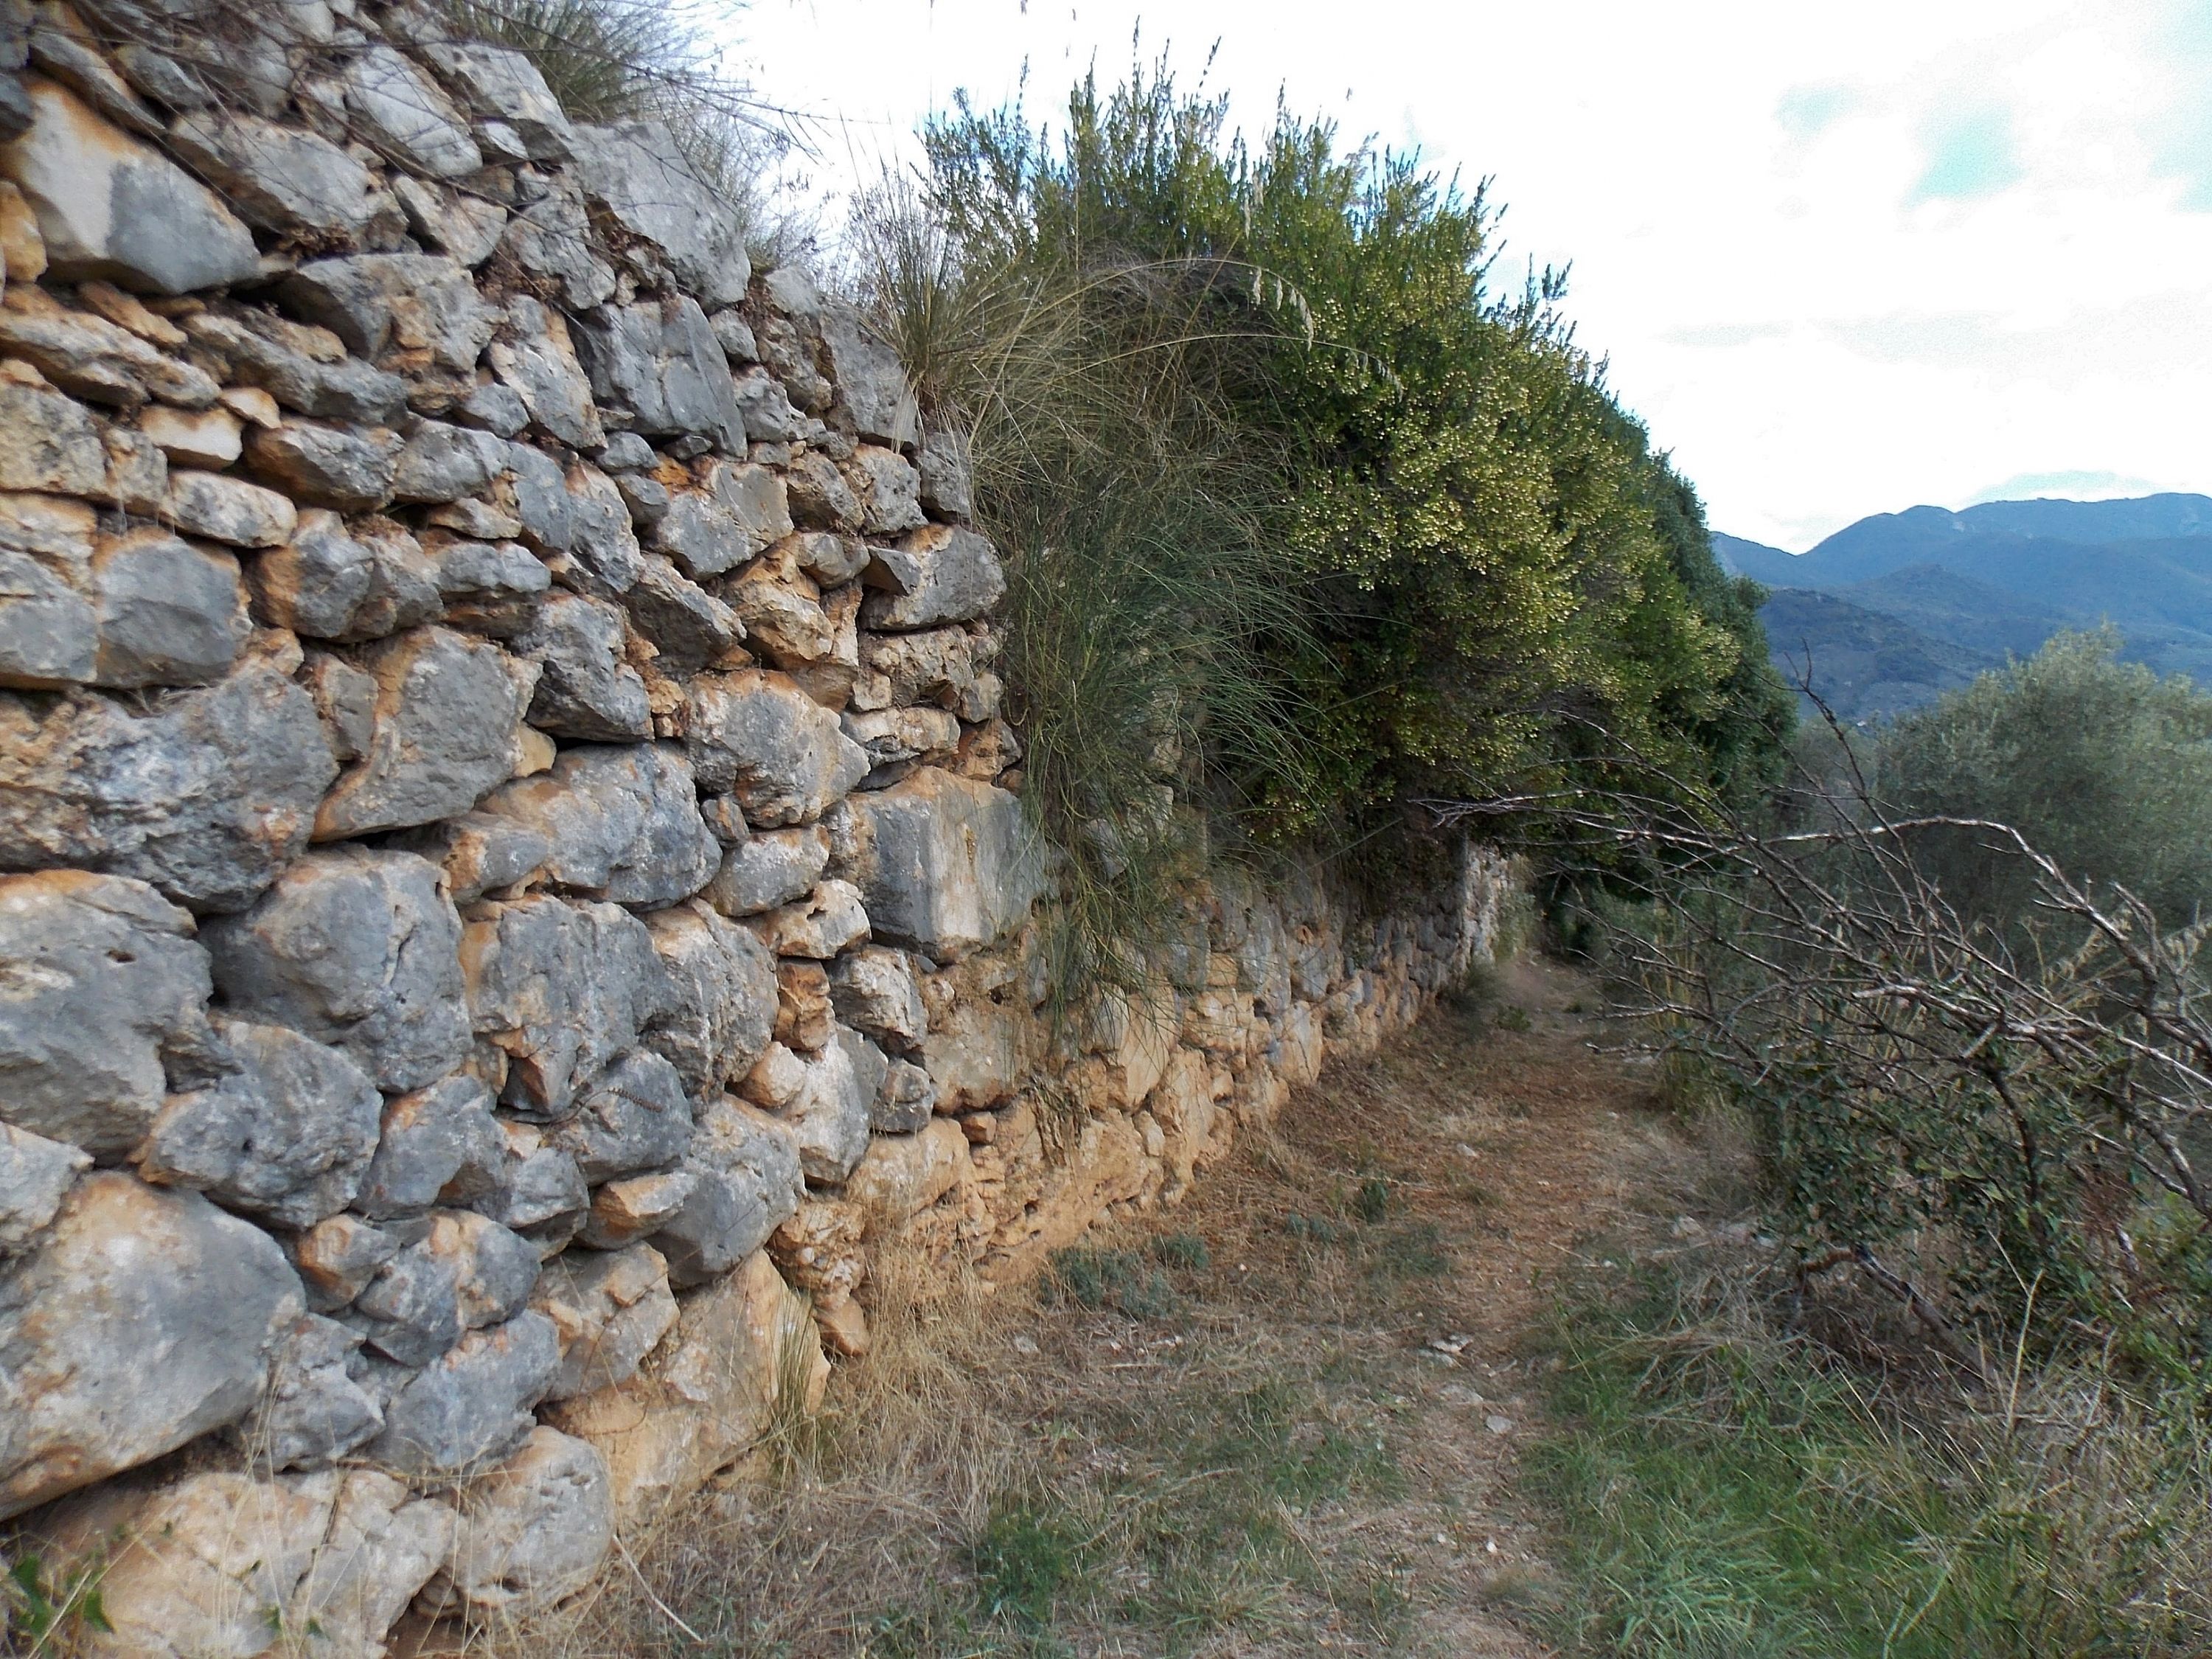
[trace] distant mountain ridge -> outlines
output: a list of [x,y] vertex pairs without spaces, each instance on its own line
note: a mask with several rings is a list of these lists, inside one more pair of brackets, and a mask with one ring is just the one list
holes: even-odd
[[1815,690],[1846,718],[1866,719],[1917,706],[2009,654],[2027,655],[2057,630],[2112,623],[2125,636],[2124,656],[2212,683],[2212,496],[2166,494],[2129,500],[2090,502],[2053,499],[1986,503],[1957,512],[1927,506],[1866,518],[1836,532],[1802,556],[1726,534],[1712,538],[1723,564],[1775,590],[1763,611],[1776,657],[1795,678],[1810,659]]

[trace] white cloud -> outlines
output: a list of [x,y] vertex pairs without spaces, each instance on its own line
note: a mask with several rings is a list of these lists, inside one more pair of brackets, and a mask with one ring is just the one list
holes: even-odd
[[1613,385],[1704,490],[1717,526],[1796,548],[1866,513],[1984,498],[1993,480],[2107,476],[2147,488],[2212,489],[2203,385],[2212,340],[2212,35],[2203,0],[1871,0],[1850,7],[1775,6],[1771,0],[1567,0],[1510,9],[1431,0],[1373,0],[1356,9],[1256,0],[757,0],[739,25],[762,87],[777,100],[826,118],[817,174],[831,185],[912,154],[913,125],[962,87],[986,105],[1015,95],[1026,64],[1030,110],[1055,116],[1069,81],[1094,62],[1108,80],[1126,70],[1140,18],[1146,58],[1164,45],[1188,81],[1218,41],[1210,77],[1248,128],[1270,119],[1279,87],[1296,111],[1335,118],[1349,137],[1419,145],[1436,168],[1497,179],[1511,268],[1572,258],[1579,337],[1611,358]]

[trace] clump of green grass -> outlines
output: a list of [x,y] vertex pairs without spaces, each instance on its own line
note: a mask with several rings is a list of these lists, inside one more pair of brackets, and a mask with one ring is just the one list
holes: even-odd
[[1917,1392],[1856,1372],[1802,1334],[1791,1334],[1759,1304],[1676,1272],[1644,1267],[1607,1289],[1587,1284],[1563,1301],[1553,1327],[1552,1411],[1565,1427],[1533,1453],[1534,1486],[1555,1504],[1563,1565],[1574,1590],[1560,1632],[1589,1649],[1640,1659],[1754,1659],[1816,1654],[1842,1659],[2027,1659],[2060,1654],[2177,1658],[2212,1650],[2212,1529],[2203,1515],[2212,1445],[2200,1420],[2130,1400],[2095,1368],[2053,1370],[2001,1401]]
[[1127,1249],[1076,1246],[1054,1252],[1048,1267],[1043,1285],[1045,1295],[1091,1309],[1111,1309],[1138,1321],[1165,1317],[1175,1311],[1179,1304],[1173,1286],[1163,1272],[1147,1268],[1137,1253]]
[[1160,1236],[1152,1241],[1150,1247],[1153,1255],[1169,1267],[1192,1273],[1205,1273],[1212,1266],[1211,1250],[1205,1239],[1191,1233],[1176,1233]]
[[1376,1224],[1382,1221],[1389,1210],[1391,1203],[1390,1184],[1387,1178],[1378,1176],[1370,1176],[1364,1180],[1353,1195],[1352,1207],[1354,1214],[1364,1223]]

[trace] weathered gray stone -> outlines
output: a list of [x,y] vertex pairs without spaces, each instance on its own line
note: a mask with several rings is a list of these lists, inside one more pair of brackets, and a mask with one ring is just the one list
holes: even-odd
[[133,715],[106,699],[83,693],[36,703],[0,692],[0,869],[69,866],[137,878],[194,910],[242,909],[302,849],[317,803],[336,772],[311,696],[272,665],[251,659],[216,685],[170,697],[150,714]]
[[852,307],[839,303],[823,307],[820,332],[830,357],[831,376],[860,439],[900,449],[915,445],[920,438],[919,408],[896,349],[872,334]]
[[368,1345],[404,1364],[424,1364],[448,1349],[467,1331],[500,1324],[520,1311],[540,1271],[538,1250],[514,1231],[473,1211],[449,1209],[398,1227],[416,1236],[384,1264],[352,1304]]
[[897,775],[882,775],[884,769],[921,758],[939,764],[951,760],[963,734],[958,717],[946,709],[922,707],[907,707],[844,714],[841,722],[847,735],[863,748],[883,782],[896,781]]
[[920,481],[915,467],[896,452],[873,444],[861,444],[846,466],[846,474],[860,504],[862,526],[870,535],[886,535],[921,527],[927,522],[919,501]]
[[684,1089],[702,1098],[744,1076],[769,1043],[775,1021],[776,984],[773,958],[750,933],[727,922],[696,900],[692,904],[655,913],[645,918],[666,975],[670,1001],[647,1028],[645,1042],[674,1065]]
[[572,1252],[548,1264],[532,1294],[531,1306],[550,1319],[559,1333],[562,1352],[562,1367],[546,1396],[550,1401],[573,1398],[627,1379],[677,1321],[678,1307],[669,1287],[665,1261],[652,1247],[641,1243],[609,1254]]
[[799,1143],[790,1126],[726,1096],[714,1097],[701,1107],[684,1166],[701,1178],[684,1207],[655,1234],[654,1246],[665,1258],[671,1283],[682,1289],[703,1283],[730,1271],[765,1242],[770,1233],[796,1211],[803,1188]]
[[459,815],[399,841],[403,846],[442,866],[449,895],[458,905],[465,905],[485,894],[511,887],[534,876],[551,853],[551,841],[544,831],[520,821],[473,811]]
[[726,851],[718,872],[701,896],[723,915],[748,917],[793,902],[811,891],[820,878],[830,856],[830,836],[820,825],[757,834]]
[[720,848],[700,817],[691,766],[672,744],[583,745],[564,750],[550,773],[508,783],[483,801],[483,811],[531,823],[545,831],[554,848],[545,867],[551,879],[566,888],[621,903],[657,908],[690,896],[705,886],[720,864]]
[[758,360],[758,346],[754,332],[741,313],[733,308],[714,312],[710,317],[710,325],[728,360],[734,364],[751,364]]
[[448,46],[439,53],[439,67],[459,85],[477,112],[502,120],[516,132],[529,159],[562,161],[574,155],[576,134],[536,65],[520,52],[481,43],[465,42]]
[[53,1218],[77,1175],[91,1164],[90,1156],[73,1146],[49,1139],[0,1121],[0,1261],[32,1246]]
[[[811,451],[797,458],[784,473],[792,515],[796,523],[817,532],[858,532],[861,523],[860,503],[835,464],[824,454]],[[861,564],[855,563],[847,575],[856,574]]]
[[289,539],[296,525],[296,512],[288,497],[227,475],[182,469],[171,472],[161,517],[183,532],[249,548],[279,546]]
[[203,684],[219,679],[229,669],[251,631],[237,561],[229,553],[198,548],[158,530],[143,529],[100,539],[91,567],[99,636],[94,683],[112,687]]
[[845,795],[869,770],[866,754],[842,733],[836,718],[781,673],[751,672],[698,677],[690,687],[686,746],[702,787],[737,796],[748,823],[758,828],[779,828],[815,820]]
[[511,441],[523,431],[531,420],[530,410],[519,394],[508,386],[495,381],[477,386],[453,410],[458,421]]
[[783,384],[793,404],[805,415],[817,416],[829,411],[834,398],[834,389],[817,367],[815,348],[816,331],[771,314],[764,319],[756,331],[760,358]]
[[287,277],[277,291],[284,302],[307,320],[331,329],[354,354],[374,360],[434,365],[461,372],[472,371],[499,322],[499,313],[484,303],[467,269],[453,259],[419,254],[372,254],[311,261]]
[[575,1113],[558,1124],[549,1134],[549,1143],[571,1154],[587,1183],[593,1184],[675,1164],[689,1144],[692,1130],[691,1109],[682,1080],[669,1062],[655,1053],[638,1051],[619,1060],[584,1093]]
[[158,1487],[122,1482],[71,1500],[41,1521],[38,1547],[58,1577],[97,1574],[107,1633],[93,1635],[82,1648],[88,1659],[202,1659],[277,1652],[293,1632],[310,1632],[313,1650],[329,1659],[373,1659],[415,1591],[450,1551],[455,1528],[453,1511],[444,1501],[411,1498],[400,1481],[370,1469],[329,1469],[262,1481],[239,1472],[203,1472]]
[[657,665],[664,673],[684,676],[723,663],[744,637],[744,628],[730,606],[683,575],[667,558],[654,554],[643,559],[633,586],[622,594],[622,601],[638,632],[659,651]]
[[554,1326],[544,1316],[526,1310],[498,1327],[473,1331],[399,1387],[385,1404],[385,1429],[364,1448],[366,1455],[410,1474],[442,1476],[483,1470],[518,1446],[535,1426],[529,1410],[544,1395],[559,1369],[560,1353]]
[[594,459],[605,471],[613,474],[650,469],[659,464],[659,456],[645,439],[635,433],[624,431],[610,434],[604,447]]
[[88,593],[97,516],[88,504],[31,494],[0,494],[0,685],[33,690],[57,689],[91,680],[95,672],[98,620]]
[[750,919],[748,925],[774,955],[826,961],[867,939],[870,925],[858,890],[847,881],[832,879],[822,881],[805,899]]
[[138,418],[138,428],[172,464],[219,471],[237,461],[242,453],[240,417],[222,407],[191,411],[156,404],[143,410]]
[[351,239],[362,236],[380,218],[396,219],[393,202],[378,188],[374,174],[345,149],[311,131],[268,120],[248,112],[210,107],[180,116],[170,131],[170,143],[251,223],[277,232],[312,232]]
[[360,664],[378,683],[374,733],[364,757],[339,779],[316,817],[315,839],[332,840],[428,823],[467,810],[513,774],[514,732],[531,694],[527,668],[491,645],[440,627],[416,629],[367,648]]
[[1021,923],[1043,885],[1041,851],[1017,799],[1006,792],[934,768],[924,768],[890,789],[854,796],[850,805],[857,838],[849,872],[860,889],[872,925],[879,936],[917,948],[939,960],[957,960],[994,942]]
[[702,580],[734,569],[791,532],[792,524],[782,482],[769,468],[751,464],[716,460],[704,464],[697,489],[672,491],[667,513],[654,527],[653,546],[669,556],[691,577]]
[[468,1053],[470,1036],[458,951],[461,929],[451,903],[441,890],[437,867],[410,854],[349,846],[316,852],[291,866],[250,912],[206,924],[202,933],[214,962],[215,983],[240,1015],[285,1024],[345,1051],[383,1090],[398,1092],[423,1086],[456,1066]]
[[365,1073],[342,1053],[284,1028],[217,1018],[216,1030],[234,1069],[202,1088],[169,1096],[136,1158],[142,1176],[158,1184],[198,1188],[227,1206],[292,1228],[304,1228],[349,1206],[356,1194],[378,1140],[382,1098]]
[[864,682],[854,692],[854,707],[865,710],[925,703],[951,710],[966,722],[986,722],[998,713],[1000,687],[986,666],[996,641],[958,626],[919,632],[877,635],[863,647]]
[[732,392],[741,416],[746,437],[756,443],[787,443],[801,436],[805,429],[805,418],[793,408],[782,385],[763,368],[755,368],[736,376]]
[[51,11],[35,21],[30,31],[30,62],[47,75],[78,93],[98,112],[120,127],[157,140],[162,135],[162,123],[96,50],[74,37]]
[[267,1393],[237,1430],[238,1438],[258,1468],[276,1471],[323,1468],[373,1437],[382,1427],[382,1411],[375,1399],[352,1379],[351,1364],[362,1340],[358,1333],[335,1321],[311,1313],[302,1316],[283,1334],[274,1356]]
[[493,343],[489,355],[495,374],[519,395],[532,419],[557,440],[580,448],[597,448],[605,441],[589,382],[577,360],[565,321],[527,296],[517,296],[507,307],[507,325],[513,337]]
[[541,192],[517,207],[501,234],[501,246],[526,272],[559,283],[566,304],[580,309],[601,305],[616,293],[617,281],[613,269],[598,256],[580,191],[566,175],[542,183]]
[[726,195],[701,179],[664,123],[640,122],[575,130],[577,161],[588,197],[626,231],[652,246],[686,290],[708,308],[732,305],[744,299],[750,274],[743,222]]
[[[429,551],[445,619],[456,627],[502,639],[525,633],[535,625],[553,580],[547,566],[520,543],[441,539]],[[510,665],[518,684],[526,689],[537,679],[539,665],[534,660]]]
[[973,998],[952,1004],[922,1041],[920,1056],[937,1091],[940,1107],[956,1115],[996,1106],[1013,1094],[1023,1072],[1023,1026],[1027,1012],[981,998]]
[[666,1005],[665,975],[645,925],[614,905],[578,903],[538,896],[487,907],[469,923],[464,949],[468,1002],[476,1030],[509,1057],[503,1099],[511,1109],[543,1119],[557,1120],[574,1111],[578,1092],[617,1055],[635,1047],[641,1031]]
[[609,603],[580,597],[556,596],[544,605],[534,627],[514,640],[514,650],[541,665],[529,714],[530,723],[557,736],[588,741],[616,742],[650,738],[653,725],[643,679],[625,659],[623,613]]
[[778,1114],[797,1140],[801,1168],[807,1180],[833,1186],[842,1182],[867,1148],[871,1109],[882,1073],[864,1079],[855,1062],[855,1045],[835,1039],[804,1062],[807,1074],[797,1097]]
[[571,1155],[547,1143],[544,1130],[538,1126],[504,1118],[497,1122],[505,1149],[492,1192],[471,1201],[466,1206],[532,1238],[542,1257],[562,1249],[582,1220],[591,1203],[591,1193]]
[[0,489],[41,491],[97,498],[101,494],[106,470],[106,452],[88,410],[56,390],[0,381]]
[[860,1030],[905,1044],[918,1042],[927,1032],[927,1010],[904,952],[873,945],[842,957],[830,969],[832,999],[841,1019]]
[[939,1093],[927,1069],[906,1060],[891,1059],[871,1108],[870,1124],[873,1134],[911,1134],[927,1127],[933,1116]]
[[510,503],[514,515],[522,525],[522,536],[533,548],[550,559],[569,550],[573,526],[567,475],[560,465],[542,451],[526,443],[509,442],[506,477],[499,489],[501,503]]
[[211,1043],[204,1010],[212,989],[206,952],[193,940],[191,919],[142,883],[68,870],[0,878],[0,1115],[17,1126],[112,1159],[135,1146],[158,1112],[172,1068],[190,1073],[205,1066]]
[[436,178],[453,178],[475,171],[483,160],[460,114],[427,75],[389,46],[372,46],[353,58],[343,70],[346,102],[360,122],[363,136],[381,150],[414,169]]
[[865,579],[872,588],[860,612],[863,626],[884,629],[922,629],[984,617],[1006,593],[1004,570],[987,538],[970,530],[950,526],[930,526],[902,537],[894,548],[877,547]]
[[679,1214],[695,1194],[702,1178],[690,1170],[676,1169],[631,1176],[605,1182],[593,1190],[589,1213],[576,1237],[592,1250],[620,1250],[659,1231]]
[[342,763],[357,760],[368,752],[374,739],[377,684],[374,678],[340,657],[325,651],[304,652],[305,664],[297,678],[313,695],[333,757]]
[[372,511],[391,501],[403,441],[388,428],[341,427],[289,419],[276,428],[255,430],[243,445],[253,472],[303,505],[348,512]]
[[11,287],[0,307],[0,351],[33,366],[64,391],[87,400],[135,411],[150,398],[183,408],[204,409],[214,402],[219,388],[204,369],[171,356],[106,318],[66,309],[39,287]]
[[265,623],[309,636],[350,642],[382,638],[443,615],[437,568],[412,536],[389,522],[375,521],[351,534],[335,514],[315,508],[301,515],[290,542],[255,559],[246,572],[258,617]]
[[100,1171],[81,1178],[38,1247],[0,1269],[0,1518],[10,1517],[58,1495],[148,1461],[245,1414],[264,1383],[271,1346],[303,1310],[299,1281],[272,1239],[191,1193],[163,1193],[124,1174]]
[[507,457],[507,444],[491,434],[438,422],[420,422],[398,457],[393,484],[394,493],[400,501],[417,503],[452,501],[483,491],[502,471]]
[[216,196],[154,149],[106,122],[73,94],[54,82],[40,81],[28,87],[35,117],[30,130],[0,150],[0,174],[18,185],[35,213],[45,243],[50,275],[61,281],[106,279],[133,290],[179,294],[243,280],[258,271],[260,258],[249,232]]
[[416,1607],[428,1613],[464,1607],[474,1614],[516,1616],[545,1607],[589,1586],[613,1541],[614,1510],[607,1464],[596,1446],[542,1425],[532,1430],[523,1446],[496,1469],[470,1485],[461,1497],[462,1516],[449,1557],[417,1597]]
[[507,1151],[491,1112],[492,1097],[480,1080],[459,1074],[393,1100],[384,1108],[374,1156],[353,1201],[359,1212],[380,1219],[421,1214],[437,1206],[468,1205],[494,1191]]
[[269,392],[283,406],[314,418],[379,426],[394,425],[405,412],[407,382],[362,359],[346,356],[334,335],[251,310],[210,311],[194,312],[183,323],[195,342],[222,358],[234,380]]
[[570,532],[568,559],[554,564],[566,585],[600,598],[621,598],[641,579],[645,565],[625,503],[615,482],[596,469],[579,464],[568,475],[566,484]]
[[397,1253],[402,1241],[354,1215],[339,1213],[295,1237],[289,1252],[307,1292],[308,1306],[313,1312],[326,1313],[345,1307],[364,1288],[380,1267]]
[[423,181],[402,174],[392,179],[392,190],[406,216],[409,228],[419,240],[471,268],[480,265],[497,247],[509,220],[507,208],[501,204],[471,191]]
[[599,402],[626,410],[634,429],[650,434],[704,434],[726,452],[742,453],[746,434],[725,359],[697,301],[684,296],[656,304],[600,307],[579,320],[574,343]]

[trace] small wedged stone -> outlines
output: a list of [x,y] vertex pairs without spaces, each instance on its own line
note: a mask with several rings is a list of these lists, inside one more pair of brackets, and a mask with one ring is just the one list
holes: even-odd
[[216,1017],[215,1031],[230,1069],[206,1086],[169,1096],[134,1159],[143,1179],[199,1190],[222,1205],[287,1227],[304,1229],[351,1204],[376,1146],[383,1099],[366,1074],[343,1053],[285,1028]]
[[37,216],[52,276],[60,281],[106,280],[135,291],[175,295],[244,280],[259,270],[259,255],[250,234],[215,195],[153,148],[107,123],[76,95],[53,82],[33,80],[27,88],[34,120],[0,155],[0,170],[18,186]]
[[477,1615],[519,1616],[554,1604],[590,1585],[613,1541],[614,1509],[607,1464],[597,1447],[542,1425],[532,1430],[521,1447],[496,1468],[468,1485],[458,1499],[461,1515],[452,1550],[416,1601],[417,1611],[431,1615],[462,1607]]
[[665,977],[646,925],[616,905],[574,902],[542,894],[473,911],[462,948],[468,1005],[477,1033],[499,1048],[509,1059],[502,1099],[512,1110],[549,1121],[573,1112],[579,1091],[618,1055],[635,1047],[641,1032],[667,1005]]
[[728,1272],[752,1253],[796,1210],[804,1188],[799,1139],[788,1124],[724,1094],[711,1097],[700,1108],[684,1167],[697,1182],[680,1209],[662,1222],[654,1235],[655,1247],[665,1259],[671,1282],[679,1288],[698,1285]]
[[[456,627],[503,640],[527,631],[535,625],[553,580],[548,567],[518,542],[484,542],[435,536],[426,555],[433,567],[444,620]],[[527,702],[540,670],[536,659],[511,660],[509,669]]]
[[518,135],[530,160],[562,161],[574,156],[578,136],[537,66],[520,52],[478,42],[460,42],[446,46],[438,55],[438,67],[460,88],[477,112],[502,120]]
[[709,309],[732,305],[744,300],[750,275],[743,222],[722,193],[702,180],[664,122],[645,121],[608,126],[580,126],[574,132],[577,161],[587,196],[629,234],[649,244],[687,291]]
[[237,558],[227,551],[195,546],[157,529],[143,528],[99,539],[91,564],[97,642],[92,684],[118,688],[208,684],[228,672],[252,632]]
[[919,1042],[927,1032],[927,1010],[905,952],[871,945],[841,957],[830,969],[833,1003],[844,1023],[872,1035],[908,1044]]
[[840,729],[836,715],[814,701],[782,673],[753,672],[699,676],[690,687],[685,743],[702,787],[736,796],[749,823],[767,830],[817,820],[868,772],[866,756]]
[[705,903],[696,902],[654,913],[644,918],[665,974],[669,1000],[646,1030],[645,1042],[673,1066],[687,1092],[702,1099],[748,1073],[769,1042],[775,1018],[776,985],[773,957],[750,931],[731,925]]
[[621,1249],[659,1231],[680,1213],[700,1184],[700,1176],[687,1169],[676,1169],[618,1178],[604,1182],[592,1192],[590,1211],[577,1237],[587,1248],[600,1250]]
[[418,629],[374,645],[362,653],[359,665],[375,679],[378,688],[371,740],[361,760],[340,778],[317,814],[314,838],[326,841],[426,823],[468,810],[513,774],[514,732],[532,695],[532,667],[509,657],[495,646],[441,627]]
[[863,626],[884,630],[916,629],[980,618],[996,606],[1006,592],[1005,572],[988,539],[974,531],[953,526],[932,525],[902,537],[893,548],[874,547],[873,559],[863,579],[872,589],[860,611]]
[[401,1246],[400,1239],[349,1212],[331,1217],[291,1239],[287,1252],[299,1273],[312,1311],[328,1314],[347,1306]]
[[541,1314],[526,1310],[501,1325],[472,1331],[412,1376],[393,1379],[398,1385],[384,1405],[385,1427],[363,1449],[365,1455],[408,1474],[442,1478],[484,1471],[523,1443],[535,1425],[530,1410],[543,1396],[560,1369],[559,1343],[552,1323]]
[[460,926],[434,866],[410,854],[343,846],[311,854],[288,869],[248,913],[210,922],[202,932],[213,961],[215,981],[232,1009],[242,1016],[285,1024],[348,1053],[383,1090],[396,1092],[422,1087],[460,1064],[471,1042],[459,955]]
[[534,877],[551,853],[551,842],[543,831],[516,820],[471,811],[398,839],[396,844],[440,864],[444,870],[449,895],[457,905],[465,905],[489,892],[511,888]]
[[620,599],[639,633],[659,650],[658,665],[665,672],[682,676],[726,663],[744,636],[744,628],[730,606],[680,574],[667,558],[654,554],[643,560],[635,583],[623,593]]
[[205,1067],[213,1042],[204,1012],[212,988],[207,952],[193,939],[191,918],[142,882],[67,871],[0,877],[0,1117],[20,1127],[112,1159],[136,1145],[159,1112],[172,1070],[197,1071]]
[[251,657],[212,687],[176,693],[144,714],[131,714],[107,699],[83,692],[35,702],[0,692],[0,869],[67,866],[143,879],[185,907],[201,912],[242,910],[303,849],[317,803],[337,773],[310,695],[268,661]]
[[848,882],[835,878],[823,880],[805,899],[748,919],[747,925],[773,955],[781,957],[805,957],[826,962],[868,939],[869,921],[858,889]]
[[37,1247],[0,1268],[0,1520],[149,1460],[245,1415],[261,1395],[273,1346],[303,1309],[300,1282],[273,1239],[193,1194],[162,1192],[120,1172],[96,1171],[80,1178]]
[[806,1078],[797,1097],[777,1114],[797,1139],[801,1167],[808,1181],[833,1186],[843,1182],[868,1146],[870,1109],[880,1077],[864,1080],[852,1044],[832,1039],[806,1061]]
[[278,546],[289,541],[296,526],[296,509],[287,496],[227,475],[180,468],[171,472],[161,510],[161,520],[185,533],[250,549]]

